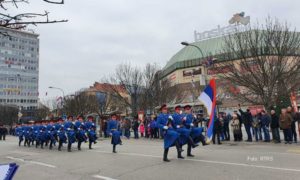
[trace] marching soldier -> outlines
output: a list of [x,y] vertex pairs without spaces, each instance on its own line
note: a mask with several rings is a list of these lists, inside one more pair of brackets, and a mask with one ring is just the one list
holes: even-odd
[[85,126],[86,128],[89,141],[89,149],[92,149],[92,143],[96,144],[97,142],[96,143],[97,138],[96,133],[96,127],[94,123],[93,122],[93,116],[88,116],[88,120],[85,124]]
[[23,140],[24,140],[23,135],[23,130],[21,125],[19,124],[18,123],[15,129],[15,135],[18,136],[19,140],[19,145],[20,147]]
[[122,145],[122,142],[120,136],[121,136],[121,132],[118,130],[118,126],[119,122],[117,120],[117,116],[114,112],[112,115],[111,113],[111,118],[108,122],[107,127],[107,133],[111,135],[111,143],[113,146],[113,151],[111,152],[116,153],[116,145]]
[[[185,105],[187,106],[184,106],[185,113],[183,118],[184,124],[186,128],[191,130],[191,136],[194,142],[195,143],[202,142],[203,146],[207,145],[206,141],[205,143],[205,138],[202,134],[203,129],[201,128],[203,127],[199,128],[194,127],[194,117],[191,110],[191,106],[189,105]],[[187,154],[187,156],[192,157],[194,157],[195,156],[191,154],[192,146],[192,144],[188,143]]]
[[69,120],[64,124],[64,128],[66,131],[67,136],[68,140],[68,152],[71,152],[73,142],[74,144],[76,140],[75,127],[75,125],[73,124],[75,124],[73,120],[73,116],[69,116],[67,119]]
[[50,149],[52,149],[56,142],[55,135],[56,137],[56,131],[53,120],[51,120],[49,124],[47,126],[47,131],[50,143],[49,148]]
[[81,150],[81,146],[82,142],[87,142],[87,138],[85,134],[85,124],[83,122],[83,116],[78,116],[78,120],[75,123],[76,138],[78,142],[78,147],[77,145],[78,150]]
[[67,143],[67,138],[63,123],[63,119],[61,118],[59,118],[58,121],[59,122],[55,124],[55,128],[57,132],[58,143],[59,143],[58,147],[58,151],[61,151],[61,146],[62,148],[63,143]]
[[47,133],[46,135],[47,131],[46,133],[47,128],[46,121],[43,120],[42,122],[42,126],[41,124],[39,130],[39,135],[38,135],[40,144],[41,146],[41,148],[42,150],[44,146],[44,142],[46,145],[47,141]]
[[164,134],[164,150],[163,161],[167,162],[171,161],[167,158],[168,154],[169,148],[175,145],[180,159],[181,157],[182,148],[180,147],[179,138],[179,133],[174,130],[173,127],[172,120],[173,120],[172,116],[169,115],[168,112],[167,106],[165,104],[161,106],[160,111],[161,109],[161,113],[157,118],[157,122],[159,127],[162,131]]
[[[191,136],[191,130],[186,128],[185,127],[183,123],[183,117],[180,113],[181,106],[179,105],[175,107],[175,113],[172,115],[173,119],[173,128],[180,134],[179,139],[179,140],[181,147],[186,144],[188,143],[193,149],[199,145],[195,144],[193,138]],[[181,156],[181,152],[179,155],[178,153],[178,158],[184,159],[185,158]]]

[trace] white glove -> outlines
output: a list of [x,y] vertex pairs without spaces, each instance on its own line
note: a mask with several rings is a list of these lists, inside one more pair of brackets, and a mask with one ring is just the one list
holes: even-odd
[[180,126],[178,125],[175,127],[180,128]]
[[173,117],[170,115],[168,118],[172,120],[173,120]]
[[163,129],[167,130],[168,128],[168,126],[164,126]]
[[192,123],[189,125],[192,127],[195,125]]
[[94,126],[94,123],[91,124]]
[[60,133],[60,131],[56,131],[59,133]]
[[42,130],[39,131],[42,132]]
[[112,135],[112,133],[108,133],[110,134],[111,137]]
[[47,132],[50,133],[50,131]]
[[69,128],[67,128],[67,130],[72,130]]
[[183,119],[185,122],[186,118],[186,117],[184,117]]

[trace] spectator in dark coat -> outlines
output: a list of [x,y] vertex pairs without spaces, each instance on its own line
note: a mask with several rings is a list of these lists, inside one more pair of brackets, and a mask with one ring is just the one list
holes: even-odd
[[264,135],[264,142],[270,142],[269,126],[270,126],[271,119],[269,115],[267,114],[265,110],[262,110],[261,125]]
[[253,120],[252,115],[249,109],[248,108],[246,112],[245,112],[242,110],[240,104],[239,106],[239,112],[241,113],[242,117],[246,132],[247,132],[248,139],[247,140],[248,142],[252,142],[251,125],[252,127]]
[[134,138],[137,139],[139,138],[138,131],[139,124],[138,117],[134,117],[136,118],[134,119],[132,124],[132,128],[134,132]]
[[213,131],[213,135],[212,140],[214,145],[215,143],[215,137],[217,137],[218,144],[221,144],[220,140],[220,136],[222,132],[222,124],[220,120],[216,115],[215,117]]
[[223,116],[223,120],[224,122],[223,127],[223,131],[225,138],[226,141],[230,141],[230,136],[229,127],[229,123],[232,118],[230,114],[226,115],[224,112]]
[[271,127],[273,138],[274,143],[280,143],[281,141],[280,139],[279,126],[280,128],[279,123],[279,117],[276,115],[275,110],[272,110],[271,113]]

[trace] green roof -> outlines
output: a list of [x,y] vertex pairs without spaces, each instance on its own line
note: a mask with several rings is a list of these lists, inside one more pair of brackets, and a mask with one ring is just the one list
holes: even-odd
[[219,37],[196,42],[190,44],[197,46],[203,51],[204,57],[202,57],[202,55],[200,51],[195,47],[191,46],[186,46],[183,48],[171,58],[163,69],[163,76],[165,76],[169,74],[175,70],[178,69],[189,67],[197,66],[202,64],[202,61],[207,59],[207,57],[214,56],[221,54],[222,54],[224,42],[224,36],[220,37]]

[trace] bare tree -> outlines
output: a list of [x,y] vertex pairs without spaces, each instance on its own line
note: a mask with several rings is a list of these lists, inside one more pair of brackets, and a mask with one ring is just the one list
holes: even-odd
[[222,69],[221,74],[226,82],[228,81],[240,87],[240,91],[237,93],[232,93],[235,97],[243,102],[262,105],[269,110],[273,105],[282,106],[287,106],[282,104],[282,100],[278,101],[278,98],[282,98],[289,99],[291,92],[299,86],[300,58],[299,54],[300,46],[300,33],[296,32],[295,30],[291,31],[288,25],[280,23],[279,21],[268,18],[265,25],[259,26],[257,25],[253,27],[249,26],[246,30],[240,31],[238,28],[236,33],[225,37],[224,53],[221,57],[224,61],[217,63],[214,68]]
[[14,106],[4,105],[0,105],[0,124],[8,125],[12,126],[15,123],[17,123],[18,117],[18,107]]
[[42,120],[46,118],[50,113],[50,110],[47,106],[43,105],[42,106],[35,110],[35,117],[36,115],[37,119]]
[[123,104],[131,109],[131,114],[133,115],[137,115],[137,113],[139,106],[138,102],[143,88],[143,76],[141,71],[138,67],[134,67],[130,64],[120,64],[116,69],[115,73],[105,80],[104,80],[107,84],[107,91],[112,92],[110,93],[120,101],[118,102]]
[[[24,29],[28,27],[28,25],[32,25],[45,24],[54,23],[67,22],[67,20],[50,20],[49,16],[49,12],[45,10],[44,12],[40,13],[28,12],[30,13],[19,13],[12,15],[10,8],[13,6],[18,9],[21,3],[22,4],[28,4],[31,2],[28,0],[0,0],[0,7],[4,12],[0,12],[0,27],[3,27],[11,29],[15,29],[19,30]],[[50,1],[52,0],[41,0],[46,3],[57,4],[64,4],[64,0]],[[7,33],[3,32],[0,33],[3,34],[8,35]]]

